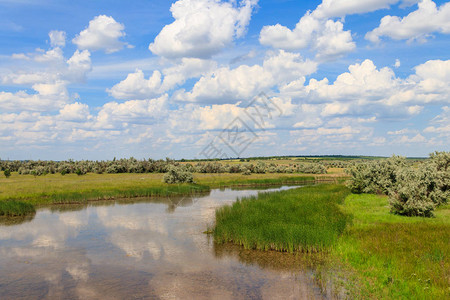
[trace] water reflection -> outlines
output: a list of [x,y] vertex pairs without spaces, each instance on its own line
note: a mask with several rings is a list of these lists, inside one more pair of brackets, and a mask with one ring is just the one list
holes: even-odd
[[215,299],[234,299],[238,298],[297,299],[322,297],[313,284],[308,266],[300,259],[283,254],[243,251],[237,247],[231,248],[217,247],[203,232],[207,226],[213,222],[216,207],[234,202],[236,198],[258,194],[253,190],[225,190],[212,190],[209,196],[194,197],[138,199],[123,201],[94,202],[86,206],[63,206],[39,209],[35,217],[23,223],[9,226],[0,226],[0,286],[3,299],[30,298],[98,299],[149,298],[172,299],[176,298]]

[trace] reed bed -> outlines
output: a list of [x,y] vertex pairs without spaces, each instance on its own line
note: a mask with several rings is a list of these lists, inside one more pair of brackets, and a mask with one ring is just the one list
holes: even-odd
[[18,201],[0,201],[0,216],[9,216],[7,217],[23,216],[35,213],[35,209],[33,205],[31,204]]
[[287,252],[316,252],[326,250],[334,244],[342,233],[350,219],[349,215],[342,212],[337,205],[342,203],[349,192],[346,187],[338,185],[318,185],[271,193],[259,193],[258,196],[248,197],[240,199],[231,206],[224,206],[216,211],[216,224],[213,231],[215,242],[220,243],[230,242],[243,246],[247,249],[272,250]]

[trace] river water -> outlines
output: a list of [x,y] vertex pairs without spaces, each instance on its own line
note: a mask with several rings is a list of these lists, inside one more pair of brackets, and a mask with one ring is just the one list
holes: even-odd
[[[39,209],[34,217],[23,219],[1,219],[0,224],[0,299],[321,299],[325,297],[314,283],[313,270],[305,265],[303,256],[284,253],[252,251],[229,245],[215,245],[211,237],[203,233],[214,221],[216,208],[233,203],[237,198],[257,194],[257,190],[216,189],[204,196],[173,198],[154,198],[101,202],[93,202],[88,205],[55,206]],[[271,191],[289,188],[282,187],[264,190]]]

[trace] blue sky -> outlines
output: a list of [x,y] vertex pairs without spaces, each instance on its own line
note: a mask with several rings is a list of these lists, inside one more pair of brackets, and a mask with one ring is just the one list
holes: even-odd
[[[376,0],[272,1],[254,0],[232,1],[206,0],[152,1],[64,1],[0,0],[0,155],[1,159],[110,159],[114,157],[161,158],[204,158],[202,150],[211,145],[229,156],[237,156],[218,136],[238,117],[258,138],[236,152],[243,156],[341,154],[426,156],[434,150],[450,150],[450,2],[428,0]],[[245,112],[245,106],[262,91],[281,112],[258,128]]]

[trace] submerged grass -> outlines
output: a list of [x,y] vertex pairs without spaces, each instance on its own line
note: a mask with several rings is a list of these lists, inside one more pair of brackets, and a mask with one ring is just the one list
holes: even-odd
[[231,206],[222,207],[216,211],[216,224],[214,230],[214,240],[219,243],[231,242],[243,246],[247,249],[272,250],[292,252],[296,251],[313,252],[327,249],[334,244],[339,236],[344,230],[349,219],[348,215],[342,212],[338,206],[349,192],[346,187],[339,185],[318,185],[271,193],[259,193],[258,196],[240,199]]
[[353,225],[348,228],[331,253],[329,264],[340,268],[332,268],[328,275],[339,273],[345,279],[342,284],[343,288],[349,292],[351,298],[370,299],[450,299],[450,206],[442,207],[436,210],[436,218],[407,217],[390,214],[387,197],[361,194],[348,196],[341,208],[347,213],[351,213],[354,217]]
[[31,204],[18,201],[0,201],[0,216],[9,216],[7,217],[24,216],[30,214],[35,213],[35,209],[33,205]]

